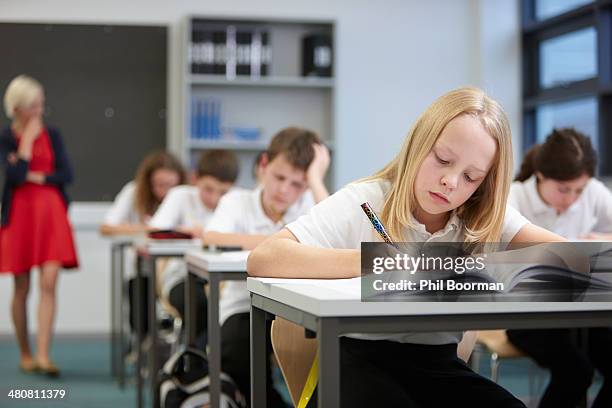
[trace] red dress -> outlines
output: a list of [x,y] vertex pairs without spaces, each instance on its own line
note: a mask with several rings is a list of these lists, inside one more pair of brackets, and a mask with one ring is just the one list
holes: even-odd
[[[66,204],[59,190],[56,186],[48,184],[41,185],[27,182],[14,188],[9,214],[8,222],[4,227],[0,227],[0,273],[7,272],[17,275],[29,272],[32,267],[39,266],[49,261],[58,261],[63,268],[76,268],[78,264],[71,227],[67,214]],[[54,156],[50,138],[45,128],[33,143],[32,154],[29,164],[29,171],[42,172],[46,174],[54,173]]]

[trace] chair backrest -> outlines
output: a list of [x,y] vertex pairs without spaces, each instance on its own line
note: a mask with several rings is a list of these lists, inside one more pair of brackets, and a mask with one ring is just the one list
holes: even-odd
[[276,317],[272,324],[271,331],[271,339],[272,345],[277,361],[287,385],[294,406],[297,406],[311,367],[315,359],[317,348],[317,340],[306,338],[304,328],[282,318]]

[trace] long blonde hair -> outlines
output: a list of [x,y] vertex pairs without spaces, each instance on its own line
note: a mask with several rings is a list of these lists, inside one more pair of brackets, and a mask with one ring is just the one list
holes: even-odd
[[415,220],[413,214],[418,205],[414,189],[417,174],[423,162],[433,147],[443,130],[450,121],[460,115],[467,114],[478,118],[484,129],[496,140],[497,150],[492,167],[480,186],[466,202],[456,210],[466,229],[465,243],[480,243],[497,242],[501,236],[513,167],[511,132],[506,115],[500,105],[478,88],[466,87],[450,91],[436,100],[417,120],[410,131],[399,154],[387,166],[366,180],[382,179],[391,183],[391,188],[385,199],[381,217],[382,222],[387,226],[391,238],[396,241],[405,241],[404,231],[406,227],[415,227]]

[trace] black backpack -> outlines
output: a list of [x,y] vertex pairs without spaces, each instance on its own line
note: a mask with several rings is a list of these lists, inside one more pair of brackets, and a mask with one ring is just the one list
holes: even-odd
[[[207,357],[202,351],[190,348],[178,351],[170,357],[161,370],[159,391],[161,408],[200,408],[211,403],[209,388],[210,384],[209,371]],[[247,408],[246,400],[230,377],[226,373],[221,373],[221,394],[220,408]]]

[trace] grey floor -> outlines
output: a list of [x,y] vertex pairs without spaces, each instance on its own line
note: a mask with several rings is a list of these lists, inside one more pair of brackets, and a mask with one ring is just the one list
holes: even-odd
[[[113,408],[134,407],[136,395],[133,382],[124,389],[120,389],[111,377],[109,359],[110,349],[107,339],[76,338],[56,339],[53,348],[53,358],[62,371],[61,378],[51,379],[38,375],[26,375],[18,369],[19,356],[17,347],[12,339],[0,339],[0,407],[5,408],[47,407],[102,408],[112,407]],[[545,371],[539,369],[525,358],[502,362],[500,376],[500,384],[527,403],[530,404],[530,373],[538,387],[532,390],[536,395],[542,391],[548,380]],[[8,396],[10,389],[25,389],[42,390],[57,389],[66,391],[66,397],[61,400],[11,400]],[[487,377],[488,372],[489,355],[483,353],[480,360],[480,372]],[[595,395],[601,381],[598,379],[589,392],[591,398]],[[531,400],[531,407],[536,402],[535,394]]]

